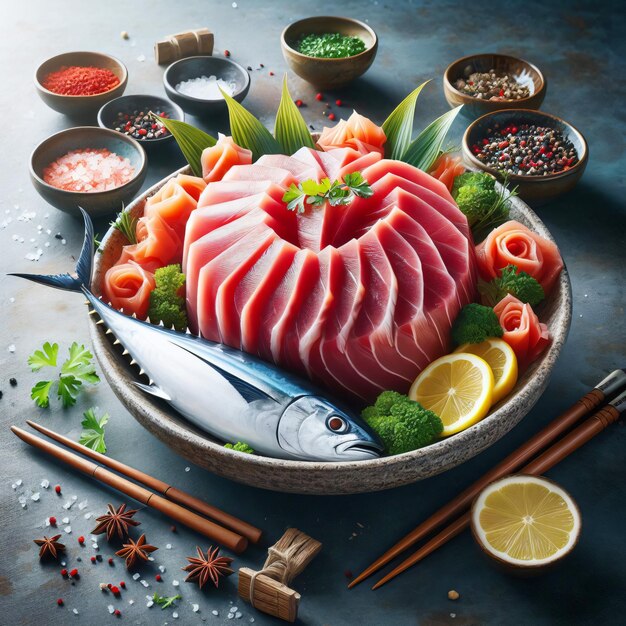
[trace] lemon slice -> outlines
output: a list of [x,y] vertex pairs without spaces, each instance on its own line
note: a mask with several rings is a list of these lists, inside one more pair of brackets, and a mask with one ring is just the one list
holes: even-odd
[[409,398],[416,401],[439,416],[444,426],[441,436],[448,436],[458,432],[476,423],[486,415],[492,403],[494,383],[494,377],[491,369],[485,360],[473,354],[465,353],[452,353],[435,360],[424,369],[413,383],[409,392]]
[[484,359],[490,366],[494,375],[493,404],[499,401],[510,393],[517,381],[518,373],[518,368],[517,359],[515,353],[508,343],[501,339],[497,338],[490,338],[483,342],[478,344],[464,344],[455,350],[455,352],[468,353],[474,354]]
[[523,475],[513,475],[501,479],[487,486],[476,499],[472,508],[471,520],[474,536],[489,555],[508,564],[520,567],[537,567],[556,561],[571,551],[579,536],[581,524],[579,511],[571,496],[556,484],[542,477]]

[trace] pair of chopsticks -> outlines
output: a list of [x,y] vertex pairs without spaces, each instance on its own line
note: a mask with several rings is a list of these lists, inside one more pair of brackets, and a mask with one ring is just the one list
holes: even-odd
[[[248,542],[257,543],[263,534],[261,530],[195,497],[143,472],[97,452],[42,426],[31,421],[26,421],[32,428],[74,450],[97,461],[93,463],[76,454],[32,434],[16,426],[11,427],[12,432],[22,440],[74,468],[160,512],[217,542],[235,553],[240,553],[248,547]],[[116,470],[119,474],[107,470],[103,466]]]
[[[439,532],[375,584],[371,589],[377,589],[423,559],[458,534],[470,524],[470,507],[477,495],[490,483],[513,472],[540,476],[617,420],[622,412],[626,411],[626,370],[615,370],[608,376],[552,422],[483,476],[404,537],[353,580],[348,587],[352,588],[382,568],[406,550],[431,533],[437,530],[455,516],[461,515]],[[601,405],[605,406],[554,444],[558,438],[573,427],[576,423]],[[536,454],[540,455],[531,460]]]

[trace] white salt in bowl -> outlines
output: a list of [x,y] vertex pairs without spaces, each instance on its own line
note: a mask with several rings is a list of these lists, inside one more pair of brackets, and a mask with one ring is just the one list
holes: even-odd
[[235,86],[232,96],[237,102],[242,102],[248,93],[250,86],[250,77],[246,69],[227,58],[203,56],[196,56],[178,60],[169,66],[166,70],[163,77],[164,86],[167,96],[187,113],[198,116],[209,116],[223,113],[228,109],[225,100],[220,96],[214,99],[208,98],[200,98],[184,94],[176,89],[176,85],[182,82],[199,78],[203,76],[209,77],[213,76]]

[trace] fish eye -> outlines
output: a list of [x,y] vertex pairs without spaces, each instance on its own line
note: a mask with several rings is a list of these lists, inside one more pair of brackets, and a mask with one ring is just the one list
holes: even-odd
[[334,432],[341,432],[346,430],[347,426],[346,422],[340,417],[336,416],[331,416],[328,420],[327,424],[330,430]]

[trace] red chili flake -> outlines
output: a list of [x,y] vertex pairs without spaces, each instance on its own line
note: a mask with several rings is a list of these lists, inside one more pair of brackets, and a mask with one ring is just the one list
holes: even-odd
[[503,149],[509,146],[509,142],[507,141],[503,141],[498,144],[498,148],[501,149]]
[[60,485],[56,485],[54,489],[57,494],[60,495],[61,493],[61,487]]
[[224,51],[224,56],[226,57],[230,57],[231,55],[230,51],[227,49],[225,50]]
[[78,537],[78,543],[82,545],[84,545],[85,539],[82,535]]
[[119,584],[120,587],[124,589],[126,589],[126,585],[124,581],[121,581]]
[[502,89],[500,89],[499,93],[499,97],[503,97],[504,95],[504,90]]
[[109,565],[113,566],[114,564],[114,560],[113,558],[109,558],[108,561]]
[[117,596],[118,595],[120,595],[120,589],[116,586],[111,586],[110,589],[113,594]]
[[328,119],[332,121],[333,121],[337,118],[336,117],[334,113],[330,113],[328,116]]
[[95,564],[96,562],[96,558],[97,557],[93,556],[91,557],[90,558],[91,562]]
[[300,108],[301,107],[303,106],[303,101],[301,99],[297,99],[295,102],[296,106]]
[[121,611],[119,609],[115,609],[114,611],[114,615],[117,617],[120,617],[121,615]]
[[348,579],[354,578],[353,577],[353,572],[350,570],[345,570],[344,572],[344,576]]
[[75,568],[69,572],[69,576],[73,578],[77,578],[79,577],[78,570]]
[[160,574],[158,574],[155,576],[155,580],[158,582],[161,582],[162,580],[162,578]]
[[323,98],[323,94],[320,92],[316,94],[315,98],[317,101],[321,101]]
[[49,73],[42,82],[43,86],[50,91],[61,95],[80,96],[100,94],[109,91],[120,84],[120,80],[110,69],[91,66],[86,67],[74,66],[63,67],[56,71]]
[[342,105],[342,101],[339,99],[338,98],[335,102],[336,106],[341,107]]
[[62,598],[58,598],[57,601],[57,605],[59,606],[63,606],[64,604],[64,602]]
[[57,522],[56,517],[52,516],[48,520],[51,526],[55,526]]
[[272,76],[274,76],[274,72],[273,71],[269,71],[269,75]]
[[68,574],[68,570],[66,569],[62,569],[61,572],[60,572],[63,577],[66,577]]

